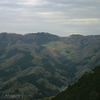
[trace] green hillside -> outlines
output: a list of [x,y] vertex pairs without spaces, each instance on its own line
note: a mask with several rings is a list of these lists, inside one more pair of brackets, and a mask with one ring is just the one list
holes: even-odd
[[[76,35],[72,35],[68,37],[61,37],[47,33],[41,32],[43,33],[32,33],[24,35],[16,34],[0,33],[0,98],[3,92],[4,93],[8,93],[13,94],[20,93],[18,94],[24,93],[25,97],[26,98],[37,99],[56,95],[63,90],[70,84],[71,84],[78,80],[86,71],[88,72],[90,71],[97,66],[100,65],[100,36],[88,36]],[[62,87],[66,87],[63,89],[62,88]]]
[[68,88],[64,91],[60,93],[55,97],[51,100],[100,100],[100,66],[97,67],[93,70],[88,73],[86,72],[78,81],[73,84],[68,86]]

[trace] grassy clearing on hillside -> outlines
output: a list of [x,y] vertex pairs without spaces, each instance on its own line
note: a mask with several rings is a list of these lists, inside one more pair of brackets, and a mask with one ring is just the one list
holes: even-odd
[[75,50],[74,50],[76,47],[70,44],[68,45],[63,42],[59,41],[55,42],[53,41],[48,43],[44,45],[42,46],[44,46],[49,50],[51,54],[49,54],[57,57],[60,55],[64,55],[65,56],[66,55],[68,59],[71,59],[71,57],[73,54],[74,52],[75,54]]
[[67,48],[68,46],[68,45],[62,42],[57,42],[51,41],[53,42],[50,42],[42,46],[49,47],[53,47],[58,49],[62,48],[60,49],[64,48]]
[[63,54],[67,54],[65,52],[68,46],[68,45],[62,42],[52,42],[54,41],[48,43],[44,45],[42,46],[44,46],[51,51],[51,53],[55,56],[57,56],[57,52],[55,51],[59,51],[59,53]]

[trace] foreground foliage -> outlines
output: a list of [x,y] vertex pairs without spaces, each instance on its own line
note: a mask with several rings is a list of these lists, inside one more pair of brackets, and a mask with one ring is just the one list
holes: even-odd
[[96,67],[95,69],[88,73],[87,72],[77,81],[79,82],[75,82],[74,84],[68,86],[68,88],[64,91],[60,93],[54,98],[51,100],[100,100],[100,66]]

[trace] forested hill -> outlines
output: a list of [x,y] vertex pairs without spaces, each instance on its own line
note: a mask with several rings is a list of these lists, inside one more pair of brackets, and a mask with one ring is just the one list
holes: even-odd
[[60,93],[54,98],[51,100],[100,100],[100,66],[96,67],[95,69],[88,73],[87,72],[77,81],[79,82],[75,82],[73,85],[69,85],[67,89],[64,91]]
[[86,71],[88,72],[90,71],[97,66],[100,65],[100,35],[92,36],[72,35],[68,37],[61,37],[47,33],[41,32],[43,33],[31,33],[23,35],[19,34],[11,33],[0,33],[0,96],[4,93],[13,93],[11,94],[19,93],[23,93],[29,97],[33,99],[46,97],[53,96],[57,94],[62,91],[62,87],[67,87],[68,85],[73,83],[79,79]]

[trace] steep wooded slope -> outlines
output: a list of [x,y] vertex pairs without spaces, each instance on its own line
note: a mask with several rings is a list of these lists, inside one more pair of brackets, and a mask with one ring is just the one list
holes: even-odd
[[73,85],[69,85],[67,89],[64,91],[60,93],[54,98],[51,100],[100,100],[100,66],[96,67],[95,69],[88,73],[86,73],[77,81],[79,82],[75,82]]
[[32,33],[24,35],[16,34],[1,33],[0,36],[0,93],[6,92],[17,93],[23,93],[30,97],[34,96],[34,98],[40,98],[48,96],[56,95],[58,92],[62,91],[62,86],[66,86],[69,84],[74,82],[81,77],[84,73],[84,72],[89,71],[95,67],[100,64],[100,36],[90,36],[72,35],[68,37],[61,37],[57,36],[47,33],[40,33],[34,34]]

